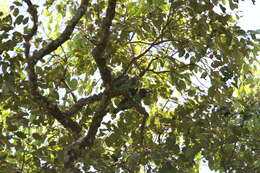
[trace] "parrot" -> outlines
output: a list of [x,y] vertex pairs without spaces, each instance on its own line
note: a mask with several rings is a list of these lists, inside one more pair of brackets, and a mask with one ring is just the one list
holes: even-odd
[[[127,90],[130,92],[130,93],[133,99],[138,102],[141,102],[142,99],[149,96],[151,93],[151,91],[149,89],[145,88],[138,89],[136,88],[131,88]],[[115,108],[112,112],[115,114],[122,110],[128,109],[133,107],[133,103],[126,98],[125,98],[118,104],[117,108]]]
[[128,75],[124,75],[124,76],[119,77],[116,79],[115,80],[115,87],[121,89],[128,89],[135,88],[137,86],[138,82],[137,77],[129,77]]

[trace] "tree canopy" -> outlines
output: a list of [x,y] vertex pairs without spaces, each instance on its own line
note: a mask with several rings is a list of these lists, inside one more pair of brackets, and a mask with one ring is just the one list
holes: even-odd
[[122,172],[137,173],[147,172],[174,173],[199,172],[199,167],[202,161],[207,161],[210,169],[222,172],[257,172],[260,168],[260,93],[259,64],[256,59],[260,47],[257,35],[260,31],[245,31],[239,27],[237,23],[239,16],[237,12],[239,0],[117,0],[91,0],[48,0],[42,1],[24,0],[10,2],[10,9],[0,11],[0,172],[11,173],[62,172],[106,172],[111,173]]

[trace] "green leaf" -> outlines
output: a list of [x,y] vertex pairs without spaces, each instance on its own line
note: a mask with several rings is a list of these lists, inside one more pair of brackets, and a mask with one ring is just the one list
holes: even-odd
[[38,133],[33,133],[32,135],[34,139],[39,140],[41,139],[41,135]]
[[14,1],[16,2],[12,2],[17,6],[22,6],[22,3],[21,3],[17,1]]
[[19,9],[17,8],[15,8],[13,12],[13,15],[16,17],[19,13]]
[[23,22],[24,16],[23,15],[19,15],[16,19],[14,23],[15,24],[19,25]]
[[215,95],[215,89],[212,85],[208,90],[208,94],[210,97],[214,97]]
[[26,134],[23,132],[20,131],[15,133],[18,137],[23,139],[26,138]]
[[214,5],[217,5],[219,1],[220,0],[213,0]]
[[178,172],[178,170],[174,167],[170,164],[172,163],[167,162],[162,165],[162,168],[159,169],[159,173],[169,173]]
[[22,23],[24,24],[24,25],[28,23],[29,19],[29,17],[25,17],[27,18],[24,18]]
[[[92,1],[86,12],[73,1],[63,1],[47,0],[43,3],[33,3],[38,12],[37,17],[45,20],[37,24],[39,28],[28,43],[23,35],[31,34],[33,28],[28,6],[22,1],[15,0],[9,14],[4,10],[0,15],[0,159],[0,172],[13,172],[17,170],[27,172],[64,172],[64,163],[68,159],[66,155],[72,153],[71,162],[79,163],[78,168],[83,172],[94,170],[101,172],[166,172],[199,173],[199,163],[202,158],[207,160],[210,168],[218,172],[230,170],[234,172],[255,172],[260,164],[254,161],[258,159],[254,151],[260,147],[257,141],[260,129],[259,110],[259,73],[257,59],[260,50],[258,35],[260,31],[245,31],[237,25],[236,11],[226,9],[229,4],[234,10],[240,1],[234,0],[165,0],[119,1],[115,7],[115,16],[113,17],[113,2],[108,10],[110,14],[106,21],[107,1]],[[148,113],[148,117],[137,111],[124,94],[131,88],[139,90],[146,88],[152,90],[152,95],[141,99],[140,93],[133,96]],[[136,81],[126,80],[117,83],[118,76],[136,77]],[[117,114],[113,113],[115,107],[120,108],[126,109]],[[30,44],[29,57],[25,56],[27,52]],[[79,13],[85,13],[79,20]],[[82,129],[81,133],[76,129]]]
[[179,57],[180,57],[184,56],[185,52],[185,50],[183,49],[179,49]]
[[205,79],[207,77],[208,73],[207,72],[203,72],[201,75],[202,76],[200,77]]
[[77,88],[78,84],[78,81],[76,79],[72,79],[69,83],[70,88],[74,89]]

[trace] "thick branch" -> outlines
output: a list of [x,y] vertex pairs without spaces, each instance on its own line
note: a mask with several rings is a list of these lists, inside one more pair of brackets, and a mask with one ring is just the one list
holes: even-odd
[[101,100],[103,93],[99,93],[101,94],[96,94],[92,96],[86,98],[82,98],[77,101],[67,112],[65,112],[67,116],[73,116],[75,114],[79,111],[80,111],[81,108],[88,104]]
[[150,70],[146,70],[156,74],[166,73],[170,73],[172,71],[167,70],[161,71],[156,71],[152,69],[148,69]]
[[69,146],[67,150],[65,150],[64,157],[66,172],[70,173],[72,172],[76,172],[76,170],[74,164],[75,160],[76,160],[81,156],[81,152],[80,151],[84,149],[91,149],[94,143],[94,141],[96,137],[97,132],[100,126],[104,116],[106,115],[108,111],[107,108],[108,105],[110,100],[109,92],[107,92],[103,94],[99,109],[95,113],[91,123],[90,127],[86,136],[79,139],[76,142]]
[[85,149],[89,149],[93,146],[96,135],[99,128],[104,117],[108,111],[107,107],[111,98],[109,92],[110,94],[109,88],[113,89],[112,84],[112,75],[110,70],[107,66],[106,62],[106,58],[104,56],[105,51],[110,33],[109,29],[112,24],[112,21],[115,15],[116,0],[109,0],[105,18],[102,25],[100,33],[101,37],[99,42],[93,50],[92,54],[95,61],[99,70],[106,89],[102,97],[101,103],[99,108],[94,115],[93,119],[87,134],[85,137],[81,138],[70,146],[65,152],[64,158],[65,162],[65,167],[67,172],[75,172],[74,161],[81,155],[80,150]]
[[108,105],[110,100],[110,96],[105,93],[102,98],[99,109],[97,111],[94,116],[92,120],[92,122],[88,131],[88,133],[87,135],[82,142],[81,147],[82,148],[88,147],[92,147],[93,144],[96,136],[97,131],[100,126],[104,116],[106,115],[108,111],[107,108]]
[[[86,98],[82,98],[77,101],[67,112],[65,112],[66,115],[70,117],[72,116],[82,109],[82,107],[86,106],[88,104],[96,102],[101,100],[104,93],[104,92],[90,96]],[[118,96],[123,95],[123,93],[127,92],[127,90],[125,89],[121,90],[111,90],[109,91],[110,99]]]
[[82,0],[81,4],[78,10],[75,15],[66,27],[63,33],[55,40],[45,47],[44,47],[38,51],[34,51],[33,56],[29,56],[30,46],[29,42],[35,33],[36,35],[37,29],[37,20],[38,22],[37,12],[34,6],[30,0],[25,0],[28,6],[28,10],[31,15],[33,19],[33,28],[29,34],[24,36],[26,42],[25,47],[25,55],[28,61],[27,71],[28,71],[30,87],[30,91],[34,99],[47,113],[51,115],[56,119],[66,128],[72,131],[73,133],[78,135],[81,131],[81,127],[78,124],[68,117],[62,112],[60,110],[57,105],[56,105],[39,93],[38,88],[37,75],[35,72],[35,64],[44,56],[50,53],[56,49],[69,38],[72,33],[74,28],[78,22],[85,12],[89,1],[87,0]]
[[50,101],[45,97],[41,95],[37,89],[38,88],[37,77],[36,72],[35,74],[34,66],[29,62],[28,68],[29,80],[31,90],[30,90],[34,100],[49,114],[59,121],[64,127],[72,131],[73,133],[78,135],[81,131],[81,126],[80,126],[75,122],[69,118],[65,116],[66,115],[62,112],[60,110],[57,105],[56,105]]
[[68,147],[65,151],[64,155],[65,165],[67,172],[76,172],[74,165],[75,160],[76,160],[82,155],[81,150],[86,149],[91,149],[94,143],[96,136],[98,130],[104,117],[107,113],[108,112],[107,108],[112,97],[123,95],[132,100],[132,101],[139,113],[145,114],[145,117],[148,117],[148,114],[142,106],[137,102],[133,100],[127,89],[119,89],[117,90],[107,90],[103,93],[102,94],[102,98],[99,109],[95,112],[93,119],[87,134],[86,136],[79,139],[74,143]]
[[104,83],[105,87],[110,86],[112,86],[112,77],[110,69],[108,68],[106,63],[106,59],[104,56],[105,51],[110,33],[110,26],[112,25],[112,21],[115,15],[116,0],[109,0],[108,2],[108,6],[106,11],[106,15],[103,22],[100,33],[101,37],[100,41],[99,42],[95,48],[93,50],[92,54],[99,70],[101,75],[101,77]]

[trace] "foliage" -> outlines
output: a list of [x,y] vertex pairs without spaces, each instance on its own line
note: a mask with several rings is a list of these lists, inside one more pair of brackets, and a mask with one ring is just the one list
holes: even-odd
[[[43,2],[25,0],[13,2],[8,13],[0,12],[0,133],[0,172],[10,173],[19,172],[27,173],[40,172],[199,172],[200,161],[207,160],[211,169],[223,172],[256,172],[260,167],[259,157],[260,141],[259,131],[260,127],[260,92],[259,65],[255,60],[260,47],[256,36],[257,32],[246,32],[237,25],[235,16],[239,1],[231,0],[193,0],[189,1],[181,0],[142,0],[138,1],[124,0],[71,1],[47,0]],[[129,92],[129,85],[118,86],[118,79],[123,76],[130,76],[135,79],[134,88],[148,88],[153,94],[142,100],[133,98]],[[111,111],[121,100],[128,100],[133,107],[116,113]]]

